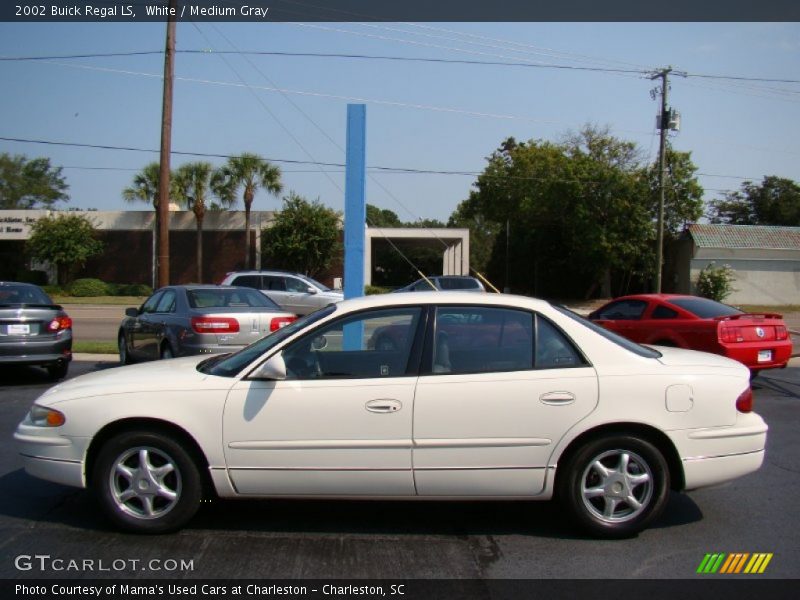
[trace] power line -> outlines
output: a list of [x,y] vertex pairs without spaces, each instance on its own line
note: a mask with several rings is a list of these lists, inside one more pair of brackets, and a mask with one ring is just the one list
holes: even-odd
[[[231,54],[261,56],[275,56],[308,58],[366,60],[452,64],[483,66],[498,66],[617,73],[644,75],[651,73],[653,69],[639,68],[620,68],[570,65],[547,63],[472,60],[464,59],[452,59],[429,57],[416,57],[343,53],[292,52],[282,51],[190,49],[179,49],[175,51],[180,54]],[[51,55],[7,56],[0,57],[0,61],[31,61],[94,58],[141,56],[148,55],[164,55],[162,50],[140,51]],[[706,79],[751,82],[800,84],[800,80],[796,79],[694,73],[686,72],[684,77]],[[342,30],[347,33],[358,33]]]

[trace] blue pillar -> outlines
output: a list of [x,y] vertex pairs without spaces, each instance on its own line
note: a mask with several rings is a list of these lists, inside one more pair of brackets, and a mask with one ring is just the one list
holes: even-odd
[[[364,265],[366,214],[365,188],[366,130],[366,106],[362,104],[348,104],[347,111],[346,164],[344,241],[344,299],[356,298],[364,295]],[[343,334],[343,349],[348,350],[361,350],[363,332],[360,326],[345,326]]]

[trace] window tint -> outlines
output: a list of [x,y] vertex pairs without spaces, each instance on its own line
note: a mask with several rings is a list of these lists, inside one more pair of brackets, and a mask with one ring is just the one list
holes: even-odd
[[437,309],[434,335],[432,369],[433,373],[447,373],[452,374],[494,372],[525,370],[532,368],[533,335],[533,315],[529,312],[509,309],[474,307],[441,307]]
[[230,355],[218,355],[198,364],[197,369],[201,372],[212,375],[226,377],[233,377],[265,354],[274,347],[299,331],[328,316],[337,309],[333,306],[328,306],[300,318],[270,334],[237,352]]
[[652,312],[652,319],[674,319],[678,317],[678,312],[672,309],[662,305],[658,305]]
[[232,282],[232,285],[236,286],[240,286],[247,287],[255,289],[261,289],[261,276],[257,275],[244,275],[236,277]]
[[263,283],[264,287],[262,289],[273,291],[286,291],[286,286],[283,276],[263,276]]
[[593,315],[595,319],[614,320],[639,320],[647,305],[647,302],[640,300],[634,300],[621,300],[610,304]]
[[3,285],[0,289],[0,304],[4,305],[19,304],[52,304],[51,299],[37,286],[13,285]]
[[430,284],[435,281],[431,279],[431,283],[424,280],[421,280],[412,287],[412,291],[433,291],[437,289]]
[[140,313],[144,314],[151,313],[155,312],[157,306],[160,299],[164,292],[158,291],[145,302],[140,309]]
[[421,312],[419,307],[411,307],[370,311],[342,318],[293,343],[282,352],[286,363],[288,379],[361,378],[399,377],[406,374],[412,344]]
[[730,306],[705,298],[694,297],[692,298],[671,298],[670,302],[684,309],[701,318],[714,318],[724,316],[728,316],[742,313],[742,311]]
[[231,288],[222,287],[214,289],[193,289],[187,291],[187,300],[191,308],[236,308],[257,307],[279,309],[278,305],[258,291],[248,288]]
[[309,284],[299,279],[292,277],[285,277],[285,285],[286,291],[290,292],[301,293],[308,293]]
[[463,277],[465,278],[455,278],[443,277],[438,280],[440,288],[443,290],[470,290],[479,289],[480,287],[477,281],[471,278]]
[[536,347],[536,355],[535,368],[542,369],[566,368],[585,365],[585,361],[567,337],[549,321],[541,316],[537,316]]
[[175,311],[176,293],[175,291],[170,289],[165,291],[158,302],[155,312],[162,313],[169,313]]
[[662,356],[659,352],[648,347],[640,345],[625,338],[575,313],[568,309],[558,306],[553,306],[556,310],[580,323],[584,326],[601,336],[633,353],[646,358],[658,358]]

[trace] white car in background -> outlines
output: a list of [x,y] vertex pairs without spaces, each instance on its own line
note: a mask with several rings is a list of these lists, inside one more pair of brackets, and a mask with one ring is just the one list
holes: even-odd
[[612,538],[632,536],[652,523],[665,506],[669,490],[688,490],[721,483],[757,470],[764,459],[767,425],[753,410],[748,370],[740,363],[715,355],[680,349],[640,347],[563,309],[538,300],[508,295],[424,292],[375,296],[346,301],[302,318],[232,355],[184,358],[109,370],[79,377],[55,386],[40,396],[14,434],[28,474],[95,492],[108,517],[120,528],[143,533],[174,531],[190,521],[206,492],[226,498],[280,497],[468,500],[548,500],[555,497],[589,535]]
[[276,303],[284,310],[299,315],[304,315],[323,307],[331,305],[343,300],[343,293],[332,289],[309,277],[298,273],[278,271],[244,271],[228,273],[220,285],[242,286],[257,289]]

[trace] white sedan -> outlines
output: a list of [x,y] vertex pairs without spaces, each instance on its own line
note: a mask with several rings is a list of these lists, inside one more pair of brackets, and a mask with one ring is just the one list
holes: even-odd
[[753,410],[748,369],[721,356],[678,349],[641,347],[544,301],[506,295],[425,292],[359,298],[314,312],[232,355],[184,358],[113,369],[72,379],[52,388],[38,398],[14,435],[29,475],[94,491],[108,516],[121,528],[153,534],[176,530],[190,521],[205,494],[227,498],[260,497],[473,500],[546,500],[556,497],[586,532],[601,537],[628,537],[647,527],[662,511],[670,489],[685,490],[721,483],[757,470],[763,462],[767,425]]

